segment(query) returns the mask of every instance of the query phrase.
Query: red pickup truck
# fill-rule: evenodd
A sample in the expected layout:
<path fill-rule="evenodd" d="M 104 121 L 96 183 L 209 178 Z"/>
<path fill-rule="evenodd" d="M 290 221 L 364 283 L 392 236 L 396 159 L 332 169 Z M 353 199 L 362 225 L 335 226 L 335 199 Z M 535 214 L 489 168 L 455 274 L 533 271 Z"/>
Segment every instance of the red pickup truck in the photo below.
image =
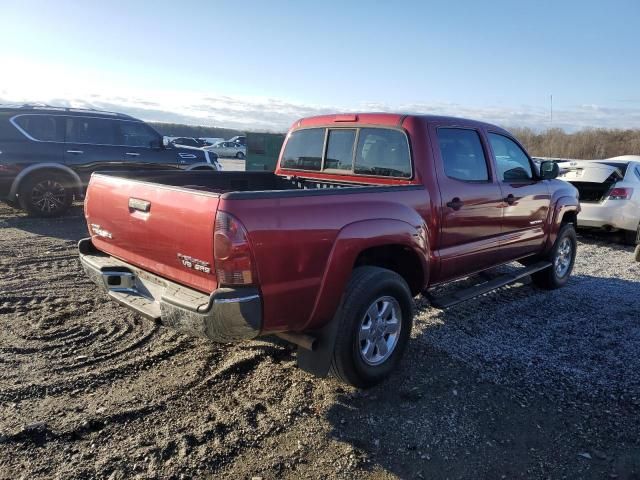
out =
<path fill-rule="evenodd" d="M 580 208 L 576 188 L 556 178 L 558 165 L 545 161 L 538 168 L 515 138 L 501 128 L 481 122 L 448 117 L 368 113 L 322 116 L 298 120 L 289 131 L 275 172 L 126 172 L 93 174 L 88 189 L 84 210 L 91 237 L 79 243 L 80 258 L 87 274 L 115 300 L 149 318 L 183 331 L 226 343 L 274 334 L 298 345 L 298 364 L 317 375 L 333 374 L 351 385 L 366 387 L 383 380 L 399 362 L 411 334 L 415 295 L 426 294 L 435 307 L 444 308 L 529 275 L 540 288 L 558 288 L 567 282 L 576 254 L 575 222 Z M 430 296 L 431 287 L 516 260 L 524 266 L 514 272 L 444 296 Z"/>

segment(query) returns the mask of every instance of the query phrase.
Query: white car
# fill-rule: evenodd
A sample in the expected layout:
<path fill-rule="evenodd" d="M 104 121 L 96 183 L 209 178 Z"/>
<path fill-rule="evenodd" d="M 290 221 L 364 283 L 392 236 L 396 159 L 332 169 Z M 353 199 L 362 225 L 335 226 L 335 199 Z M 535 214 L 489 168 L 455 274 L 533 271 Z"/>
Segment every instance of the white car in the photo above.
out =
<path fill-rule="evenodd" d="M 209 147 L 205 147 L 205 150 L 216 153 L 218 157 L 225 158 L 231 158 L 244 159 L 246 155 L 246 147 L 236 143 L 228 141 L 219 142 Z"/>
<path fill-rule="evenodd" d="M 557 178 L 570 182 L 578 189 L 580 196 L 581 211 L 578 216 L 578 227 L 600 228 L 609 231 L 622 231 L 626 242 L 634 244 L 640 223 L 640 156 L 629 155 L 602 160 L 563 162 L 562 166 L 565 171 Z"/>

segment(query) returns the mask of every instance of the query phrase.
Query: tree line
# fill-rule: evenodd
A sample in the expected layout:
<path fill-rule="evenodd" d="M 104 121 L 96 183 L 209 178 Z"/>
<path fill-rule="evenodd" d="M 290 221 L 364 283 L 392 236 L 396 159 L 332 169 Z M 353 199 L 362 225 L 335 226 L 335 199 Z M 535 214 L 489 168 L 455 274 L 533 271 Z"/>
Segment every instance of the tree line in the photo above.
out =
<path fill-rule="evenodd" d="M 147 122 L 162 135 L 176 137 L 209 138 L 221 138 L 228 139 L 235 136 L 244 134 L 244 132 L 237 130 L 225 128 L 189 125 L 170 123 Z"/>
<path fill-rule="evenodd" d="M 568 133 L 561 129 L 555 128 L 540 132 L 535 131 L 529 128 L 513 128 L 509 131 L 516 136 L 532 156 L 567 158 L 584 159 L 601 159 L 630 154 L 635 155 L 640 155 L 640 129 L 585 129 L 572 133 Z"/>
<path fill-rule="evenodd" d="M 568 133 L 558 127 L 539 132 L 529 128 L 516 127 L 509 130 L 520 140 L 532 156 L 585 159 L 600 159 L 629 154 L 640 155 L 640 129 L 585 129 L 572 133 Z M 151 125 L 163 135 L 171 136 L 228 138 L 246 133 L 241 131 L 227 128 L 187 125 L 183 124 L 150 122 Z"/>

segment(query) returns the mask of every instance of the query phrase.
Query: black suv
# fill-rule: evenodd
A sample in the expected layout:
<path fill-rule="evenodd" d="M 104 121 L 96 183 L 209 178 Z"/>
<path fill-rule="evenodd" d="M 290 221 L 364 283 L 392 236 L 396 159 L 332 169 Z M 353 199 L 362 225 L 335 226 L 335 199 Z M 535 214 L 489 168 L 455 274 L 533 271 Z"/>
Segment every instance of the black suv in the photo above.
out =
<path fill-rule="evenodd" d="M 39 216 L 52 216 L 60 214 L 68 208 L 74 198 L 82 198 L 91 174 L 96 170 L 181 169 L 187 170 L 202 169 L 222 170 L 216 154 L 192 147 L 176 145 L 163 145 L 163 136 L 144 122 L 124 114 L 94 110 L 28 105 L 18 106 L 0 106 L 0 200 Z"/>

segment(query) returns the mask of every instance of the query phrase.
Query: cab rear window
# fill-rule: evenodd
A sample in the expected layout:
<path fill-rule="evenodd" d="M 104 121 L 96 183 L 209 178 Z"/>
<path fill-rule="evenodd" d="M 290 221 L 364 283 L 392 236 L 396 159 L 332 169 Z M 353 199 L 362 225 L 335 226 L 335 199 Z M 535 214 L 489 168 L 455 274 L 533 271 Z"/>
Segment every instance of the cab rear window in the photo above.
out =
<path fill-rule="evenodd" d="M 282 159 L 281 167 L 285 168 L 302 170 L 319 171 L 321 168 L 324 143 L 325 129 L 307 129 L 296 131 L 290 134 Z"/>
<path fill-rule="evenodd" d="M 282 156 L 281 167 L 287 169 L 321 171 L 328 173 L 401 178 L 412 178 L 412 168 L 409 147 L 406 135 L 400 130 L 369 127 L 371 128 L 314 128 L 294 131 L 290 134 Z"/>

